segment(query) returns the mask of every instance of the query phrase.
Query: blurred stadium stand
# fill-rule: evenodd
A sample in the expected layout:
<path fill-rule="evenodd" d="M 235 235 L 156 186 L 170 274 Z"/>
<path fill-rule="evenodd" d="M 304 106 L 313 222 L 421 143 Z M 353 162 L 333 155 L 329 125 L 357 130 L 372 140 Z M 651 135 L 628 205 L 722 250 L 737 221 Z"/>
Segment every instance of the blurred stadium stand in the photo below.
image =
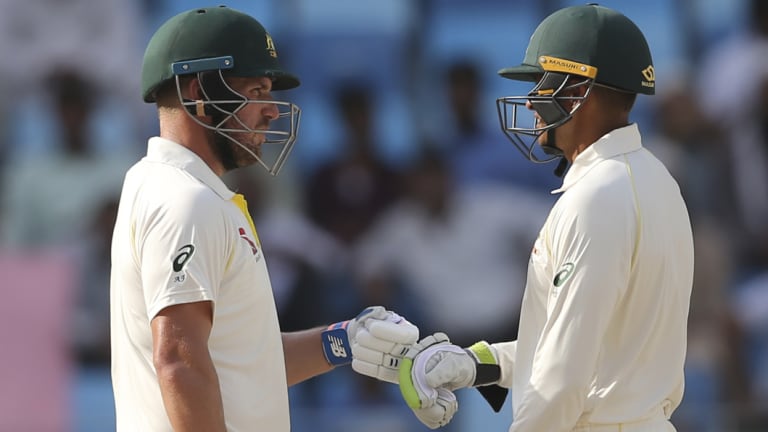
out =
<path fill-rule="evenodd" d="M 303 109 L 299 140 L 282 176 L 266 184 L 301 201 L 304 175 L 343 152 L 344 129 L 334 107 L 334 91 L 346 84 L 365 85 L 371 89 L 376 140 L 381 159 L 397 171 L 417 154 L 423 138 L 440 136 L 450 115 L 443 79 L 446 66 L 456 60 L 471 60 L 482 72 L 482 103 L 477 107 L 490 130 L 498 130 L 495 98 L 527 91 L 529 86 L 498 78 L 496 70 L 519 63 L 537 22 L 557 8 L 587 2 L 568 0 L 234 0 L 223 3 L 256 16 L 273 35 L 285 67 L 300 76 L 303 86 L 284 95 Z M 0 0 L 0 119 L 0 190 L 10 181 L 10 167 L 52 151 L 57 130 L 41 81 L 55 68 L 67 65 L 82 71 L 99 86 L 100 101 L 90 129 L 99 152 L 109 153 L 128 144 L 138 159 L 148 137 L 157 131 L 153 107 L 141 104 L 138 87 L 141 53 L 152 32 L 167 18 L 189 8 L 215 5 L 201 0 Z M 54 245 L 23 245 L 0 238 L 0 281 L 5 299 L 0 305 L 3 354 L 0 358 L 0 432 L 101 432 L 115 429 L 108 363 L 78 362 L 66 332 L 83 266 L 51 253 Z M 675 418 L 679 432 L 747 432 L 768 430 L 768 382 L 766 320 L 768 258 L 743 245 L 762 241 L 744 234 L 738 215 L 692 210 L 704 262 L 713 262 L 701 278 L 714 286 L 697 291 L 695 322 L 691 335 L 697 335 L 687 367 L 688 393 Z M 731 88 L 733 76 L 709 71 L 705 84 L 700 83 L 706 58 L 727 39 L 749 31 L 752 0 L 647 0 L 640 2 L 606 0 L 599 3 L 620 10 L 636 22 L 646 35 L 654 57 L 659 94 L 681 88 L 680 81 L 689 84 L 702 104 L 716 114 L 702 121 L 718 126 L 731 121 L 727 110 L 716 109 Z M 425 431 L 391 388 L 361 388 L 360 380 L 349 371 L 337 371 L 291 389 L 293 431 Z M 658 98 L 639 98 L 634 116 L 645 136 L 661 143 L 658 151 L 682 178 L 696 182 L 704 168 L 716 164 L 715 178 L 727 190 L 731 182 L 727 160 L 707 153 L 704 157 L 663 134 Z M 470 396 L 447 431 L 504 430 L 512 413 L 494 414 Z M 0 195 L 0 233 L 5 222 L 3 204 L 8 198 Z M 700 196 L 713 200 L 728 199 L 732 192 Z M 296 212 L 304 211 L 300 202 L 290 202 Z M 749 162 L 767 167 L 768 162 L 753 158 Z M 758 129 L 759 120 L 743 118 Z M 721 141 L 726 150 L 737 144 Z M 749 170 L 741 178 L 756 178 Z"/>

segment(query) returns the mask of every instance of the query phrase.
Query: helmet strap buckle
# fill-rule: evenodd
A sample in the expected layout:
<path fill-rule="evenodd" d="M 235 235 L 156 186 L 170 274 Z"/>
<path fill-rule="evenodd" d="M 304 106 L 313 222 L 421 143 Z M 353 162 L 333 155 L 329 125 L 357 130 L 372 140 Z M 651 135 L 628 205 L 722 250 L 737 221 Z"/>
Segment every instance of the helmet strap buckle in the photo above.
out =
<path fill-rule="evenodd" d="M 196 116 L 200 117 L 204 117 L 206 116 L 205 109 L 205 104 L 203 100 L 202 99 L 198 99 L 196 100 L 195 101 L 195 111 Z"/>

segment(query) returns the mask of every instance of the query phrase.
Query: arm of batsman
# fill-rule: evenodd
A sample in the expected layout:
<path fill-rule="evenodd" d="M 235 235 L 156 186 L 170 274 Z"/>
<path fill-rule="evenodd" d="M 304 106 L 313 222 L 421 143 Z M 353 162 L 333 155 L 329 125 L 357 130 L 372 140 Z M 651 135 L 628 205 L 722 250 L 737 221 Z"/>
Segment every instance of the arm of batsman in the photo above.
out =
<path fill-rule="evenodd" d="M 398 372 L 401 360 L 410 347 L 418 341 L 419 335 L 418 328 L 396 313 L 379 306 L 373 306 L 365 309 L 354 319 L 331 325 L 323 334 L 323 348 L 329 363 L 333 365 L 347 364 L 351 361 L 353 369 L 358 373 L 393 383 L 398 383 Z"/>

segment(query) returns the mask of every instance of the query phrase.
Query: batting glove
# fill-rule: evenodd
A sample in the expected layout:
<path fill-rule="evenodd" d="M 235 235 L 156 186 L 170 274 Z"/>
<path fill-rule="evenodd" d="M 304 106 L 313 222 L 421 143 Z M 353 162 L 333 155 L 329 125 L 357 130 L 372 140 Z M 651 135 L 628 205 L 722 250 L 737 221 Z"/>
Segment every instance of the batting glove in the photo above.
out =
<path fill-rule="evenodd" d="M 445 333 L 434 333 L 416 344 L 405 354 L 400 371 L 399 380 L 401 393 L 409 407 L 415 410 L 436 409 L 444 409 L 444 424 L 448 423 L 458 407 L 451 412 L 451 407 L 439 408 L 445 404 L 440 401 L 443 390 L 451 391 L 466 387 L 485 386 L 498 382 L 500 375 L 497 355 L 493 347 L 483 341 L 477 343 L 466 349 L 453 345 Z M 491 404 L 498 411 L 493 401 L 484 394 Z M 504 391 L 501 403 L 506 395 Z M 425 423 L 429 428 L 431 424 Z"/>
<path fill-rule="evenodd" d="M 323 348 L 326 358 L 331 365 L 339 365 L 352 363 L 352 368 L 358 373 L 392 383 L 398 383 L 398 372 L 401 360 L 410 347 L 418 341 L 419 335 L 418 328 L 399 315 L 380 306 L 373 306 L 365 309 L 354 319 L 333 324 L 322 333 Z"/>
<path fill-rule="evenodd" d="M 444 388 L 438 388 L 435 404 L 427 408 L 412 408 L 413 412 L 420 421 L 429 428 L 434 429 L 447 425 L 458 410 L 458 402 L 453 392 Z"/>

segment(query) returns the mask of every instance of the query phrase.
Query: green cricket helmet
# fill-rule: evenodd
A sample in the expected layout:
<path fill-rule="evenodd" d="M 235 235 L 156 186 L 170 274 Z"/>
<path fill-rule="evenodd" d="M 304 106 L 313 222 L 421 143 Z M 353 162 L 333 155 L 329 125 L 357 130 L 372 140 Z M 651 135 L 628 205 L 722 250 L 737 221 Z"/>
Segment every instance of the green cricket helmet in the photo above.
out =
<path fill-rule="evenodd" d="M 177 94 L 190 117 L 204 127 L 214 131 L 242 148 L 273 175 L 277 174 L 291 151 L 297 135 L 301 111 L 295 104 L 283 101 L 250 99 L 232 89 L 226 81 L 225 77 L 269 77 L 272 82 L 272 90 L 286 90 L 300 86 L 298 78 L 280 68 L 275 42 L 264 27 L 253 17 L 225 6 L 193 9 L 179 14 L 166 21 L 151 38 L 144 55 L 142 70 L 142 99 L 148 103 L 156 102 L 158 91 L 168 83 L 175 83 Z M 269 130 L 254 130 L 237 117 L 240 110 L 251 103 L 276 105 L 280 116 L 270 124 Z M 267 152 L 276 156 L 268 162 L 235 138 L 232 134 L 254 132 L 266 135 L 266 140 L 261 148 L 270 147 Z M 182 98 L 180 76 L 195 75 L 199 82 L 202 98 L 194 101 Z M 212 121 L 203 120 L 208 115 Z"/>
<path fill-rule="evenodd" d="M 653 95 L 655 88 L 655 75 L 650 51 L 646 39 L 640 30 L 629 18 L 614 10 L 595 4 L 563 8 L 546 17 L 537 28 L 531 38 L 521 65 L 502 69 L 498 72 L 502 77 L 514 80 L 536 82 L 535 86 L 527 95 L 503 97 L 496 100 L 502 131 L 528 159 L 537 162 L 546 162 L 562 155 L 558 148 L 545 146 L 541 149 L 550 156 L 542 158 L 534 153 L 536 141 L 545 131 L 556 128 L 568 121 L 581 104 L 576 104 L 571 111 L 566 110 L 560 102 L 586 99 L 593 85 L 608 87 L 621 92 Z M 526 109 L 526 101 L 530 103 L 545 125 L 539 128 L 534 123 L 525 127 L 518 118 Z M 569 89 L 584 85 L 588 88 L 583 96 L 566 96 Z"/>

